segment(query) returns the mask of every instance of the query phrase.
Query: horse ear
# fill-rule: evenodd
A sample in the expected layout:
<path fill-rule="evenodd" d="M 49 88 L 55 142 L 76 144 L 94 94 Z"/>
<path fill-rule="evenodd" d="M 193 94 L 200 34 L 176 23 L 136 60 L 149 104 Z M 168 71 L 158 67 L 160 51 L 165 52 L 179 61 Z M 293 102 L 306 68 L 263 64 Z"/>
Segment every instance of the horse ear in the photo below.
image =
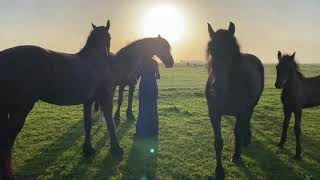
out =
<path fill-rule="evenodd" d="M 294 52 L 291 56 L 293 60 L 295 57 L 296 52 Z"/>
<path fill-rule="evenodd" d="M 280 61 L 282 57 L 282 55 L 280 51 L 278 51 L 278 60 Z"/>
<path fill-rule="evenodd" d="M 96 27 L 92 22 L 91 24 L 93 29 L 97 28 Z"/>
<path fill-rule="evenodd" d="M 212 39 L 213 38 L 215 33 L 213 29 L 212 28 L 210 23 L 206 23 L 208 24 L 208 29 L 209 35 Z"/>
<path fill-rule="evenodd" d="M 232 33 L 233 35 L 235 32 L 235 27 L 234 23 L 230 22 L 229 25 L 228 31 Z"/>
<path fill-rule="evenodd" d="M 106 30 L 108 31 L 110 27 L 110 21 L 109 19 L 106 25 Z"/>
<path fill-rule="evenodd" d="M 161 38 L 160 34 L 159 33 L 158 38 Z"/>

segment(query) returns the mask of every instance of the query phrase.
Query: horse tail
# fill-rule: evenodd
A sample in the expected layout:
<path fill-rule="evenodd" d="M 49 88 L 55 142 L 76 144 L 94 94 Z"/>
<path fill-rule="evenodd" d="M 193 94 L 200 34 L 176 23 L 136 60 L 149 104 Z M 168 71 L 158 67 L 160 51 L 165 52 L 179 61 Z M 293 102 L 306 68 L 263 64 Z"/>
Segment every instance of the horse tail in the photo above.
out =
<path fill-rule="evenodd" d="M 255 104 L 256 105 L 257 105 L 262 94 L 264 89 L 265 78 L 264 75 L 265 77 L 264 72 L 264 67 L 261 61 L 259 59 L 258 64 L 258 66 L 260 71 L 261 79 L 261 83 L 260 81 L 261 85 L 261 89 L 259 93 L 259 95 Z"/>
<path fill-rule="evenodd" d="M 260 62 L 261 75 L 262 79 L 261 81 L 261 85 L 262 89 L 261 87 L 260 97 L 262 95 L 264 88 L 265 79 L 264 68 L 263 64 Z"/>

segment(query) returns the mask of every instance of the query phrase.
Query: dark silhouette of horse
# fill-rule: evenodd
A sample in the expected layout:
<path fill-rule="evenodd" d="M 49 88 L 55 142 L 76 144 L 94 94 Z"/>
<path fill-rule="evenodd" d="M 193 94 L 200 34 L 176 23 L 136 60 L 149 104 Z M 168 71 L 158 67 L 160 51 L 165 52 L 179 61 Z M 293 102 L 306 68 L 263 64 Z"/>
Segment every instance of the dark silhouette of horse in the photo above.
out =
<path fill-rule="evenodd" d="M 210 118 L 214 132 L 215 140 L 214 144 L 216 153 L 216 165 L 215 174 L 217 179 L 224 179 L 224 171 L 222 165 L 221 155 L 223 147 L 223 141 L 221 133 L 221 116 L 225 115 L 236 116 L 236 124 L 234 129 L 235 141 L 235 151 L 232 160 L 235 163 L 239 163 L 241 159 L 241 145 L 246 145 L 250 144 L 251 140 L 250 120 L 254 108 L 257 104 L 264 88 L 264 68 L 261 62 L 256 56 L 249 54 L 241 54 L 239 48 L 236 38 L 234 37 L 235 29 L 234 23 L 230 22 L 229 29 L 225 30 L 221 29 L 216 32 L 214 32 L 210 24 L 208 22 L 208 29 L 211 40 L 208 44 L 207 53 L 211 60 L 211 68 L 205 90 Z"/>
<path fill-rule="evenodd" d="M 280 51 L 278 53 L 278 63 L 276 67 L 277 72 L 277 76 L 275 84 L 275 88 L 282 89 L 281 100 L 283 107 L 284 116 L 282 133 L 280 143 L 277 145 L 282 149 L 287 139 L 287 131 L 291 117 L 292 112 L 295 116 L 294 131 L 296 138 L 296 151 L 294 159 L 301 160 L 301 143 L 300 139 L 301 131 L 301 123 L 302 109 L 316 106 L 320 104 L 320 94 L 317 92 L 320 92 L 320 76 L 313 77 L 307 78 L 301 73 L 298 65 L 295 61 L 295 52 L 291 55 L 282 55 Z"/>
<path fill-rule="evenodd" d="M 77 54 L 66 54 L 53 51 L 34 46 L 19 46 L 4 50 L 0 54 L 0 123 L 0 178 L 7 179 L 14 179 L 11 163 L 11 151 L 16 137 L 22 128 L 27 116 L 32 109 L 35 103 L 39 100 L 58 105 L 71 105 L 84 104 L 84 115 L 85 141 L 83 147 L 83 153 L 88 154 L 93 152 L 90 139 L 91 121 L 91 109 L 93 101 L 98 99 L 102 105 L 102 109 L 107 120 L 108 131 L 110 135 L 111 151 L 112 155 L 122 155 L 123 151 L 117 140 L 112 119 L 113 92 L 113 75 L 110 66 L 107 61 L 107 57 L 110 47 L 110 35 L 108 31 L 110 26 L 109 20 L 106 27 L 102 26 L 98 27 L 92 24 L 93 29 L 90 34 L 84 47 Z"/>
<path fill-rule="evenodd" d="M 120 115 L 121 107 L 123 100 L 123 96 L 125 87 L 127 86 L 129 87 L 128 96 L 128 102 L 127 106 L 126 113 L 127 120 L 132 121 L 136 120 L 133 114 L 132 107 L 133 100 L 133 96 L 137 83 L 133 83 L 131 84 L 124 85 L 126 84 L 117 85 L 119 86 L 118 104 L 116 111 L 114 115 L 114 121 L 118 123 L 120 122 Z M 136 81 L 134 82 L 137 82 L 140 78 L 141 75 L 137 73 L 137 76 L 135 77 Z"/>
<path fill-rule="evenodd" d="M 121 49 L 115 54 L 110 53 L 111 65 L 116 78 L 116 84 L 119 88 L 118 108 L 114 116 L 114 121 L 116 125 L 120 124 L 120 109 L 123 99 L 123 91 L 126 86 L 129 85 L 129 100 L 128 104 L 127 115 L 128 119 L 133 117 L 132 110 L 132 100 L 134 88 L 140 75 L 139 71 L 141 67 L 142 62 L 145 61 L 152 60 L 152 56 L 157 56 L 164 64 L 168 68 L 173 67 L 174 63 L 171 53 L 171 47 L 167 40 L 160 36 L 153 38 L 146 38 L 135 41 L 131 43 L 125 47 Z"/>

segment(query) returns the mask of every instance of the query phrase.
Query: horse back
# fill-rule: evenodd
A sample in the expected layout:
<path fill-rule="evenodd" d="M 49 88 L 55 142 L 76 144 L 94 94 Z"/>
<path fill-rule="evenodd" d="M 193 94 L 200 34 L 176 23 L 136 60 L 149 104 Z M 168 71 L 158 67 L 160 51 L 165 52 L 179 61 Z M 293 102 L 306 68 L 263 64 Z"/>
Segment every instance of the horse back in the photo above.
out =
<path fill-rule="evenodd" d="M 307 107 L 312 107 L 320 105 L 320 76 L 314 76 L 316 77 L 302 78 L 302 86 L 304 97 L 304 102 L 305 100 L 304 107 L 309 108 Z"/>
<path fill-rule="evenodd" d="M 46 102 L 61 105 L 81 104 L 94 97 L 97 91 L 104 84 L 103 80 L 107 78 L 105 74 L 107 64 L 103 58 L 94 56 L 74 54 L 66 54 L 44 49 L 36 46 L 18 46 L 0 52 L 0 85 L 1 95 L 11 97 L 10 102 L 14 96 L 17 102 L 24 98 L 28 97 L 32 100 L 36 100 L 40 99 Z"/>
<path fill-rule="evenodd" d="M 27 91 L 31 91 L 33 92 L 38 90 L 33 88 L 32 88 L 41 82 L 43 78 L 48 74 L 46 73 L 50 71 L 50 67 L 46 64 L 40 61 L 49 57 L 49 53 L 44 49 L 39 47 L 33 46 L 18 46 L 13 48 L 7 49 L 1 52 L 0 53 L 0 89 L 4 90 L 4 88 L 11 91 L 14 89 L 12 88 L 19 90 L 23 89 Z"/>

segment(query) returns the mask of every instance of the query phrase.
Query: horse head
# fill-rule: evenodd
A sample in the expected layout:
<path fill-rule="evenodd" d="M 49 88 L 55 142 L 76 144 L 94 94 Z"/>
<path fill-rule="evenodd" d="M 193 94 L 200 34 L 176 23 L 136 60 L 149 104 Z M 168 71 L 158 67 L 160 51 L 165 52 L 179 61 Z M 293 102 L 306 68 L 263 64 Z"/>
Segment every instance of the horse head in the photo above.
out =
<path fill-rule="evenodd" d="M 153 44 L 154 44 L 152 50 L 154 51 L 153 54 L 154 55 L 156 55 L 164 64 L 167 68 L 169 68 L 173 67 L 174 63 L 173 56 L 172 58 L 171 51 L 171 47 L 169 43 L 166 39 L 163 38 L 159 35 L 155 40 Z"/>
<path fill-rule="evenodd" d="M 221 29 L 216 32 L 212 28 L 208 22 L 208 30 L 210 38 L 208 45 L 207 53 L 211 60 L 211 66 L 215 80 L 212 86 L 214 87 L 214 91 L 216 95 L 215 99 L 219 99 L 223 102 L 224 97 L 229 85 L 229 77 L 233 67 L 236 58 L 240 57 L 240 53 L 238 44 L 234 36 L 235 30 L 235 26 L 231 21 L 227 30 Z M 213 62 L 214 59 L 214 64 Z"/>
<path fill-rule="evenodd" d="M 107 54 L 109 54 L 110 50 L 110 43 L 111 37 L 109 33 L 110 26 L 110 22 L 109 19 L 106 25 L 107 26 L 98 26 L 98 27 L 92 23 L 92 28 L 93 28 L 87 40 L 86 44 L 82 50 L 81 51 L 81 52 L 88 51 L 96 51 L 96 50 L 105 52 L 107 49 Z"/>
<path fill-rule="evenodd" d="M 295 57 L 295 53 L 294 53 L 291 55 L 282 55 L 280 51 L 278 51 L 278 63 L 276 67 L 277 75 L 275 85 L 276 88 L 281 89 L 289 78 L 291 73 L 295 70 L 299 68 L 294 59 Z"/>

